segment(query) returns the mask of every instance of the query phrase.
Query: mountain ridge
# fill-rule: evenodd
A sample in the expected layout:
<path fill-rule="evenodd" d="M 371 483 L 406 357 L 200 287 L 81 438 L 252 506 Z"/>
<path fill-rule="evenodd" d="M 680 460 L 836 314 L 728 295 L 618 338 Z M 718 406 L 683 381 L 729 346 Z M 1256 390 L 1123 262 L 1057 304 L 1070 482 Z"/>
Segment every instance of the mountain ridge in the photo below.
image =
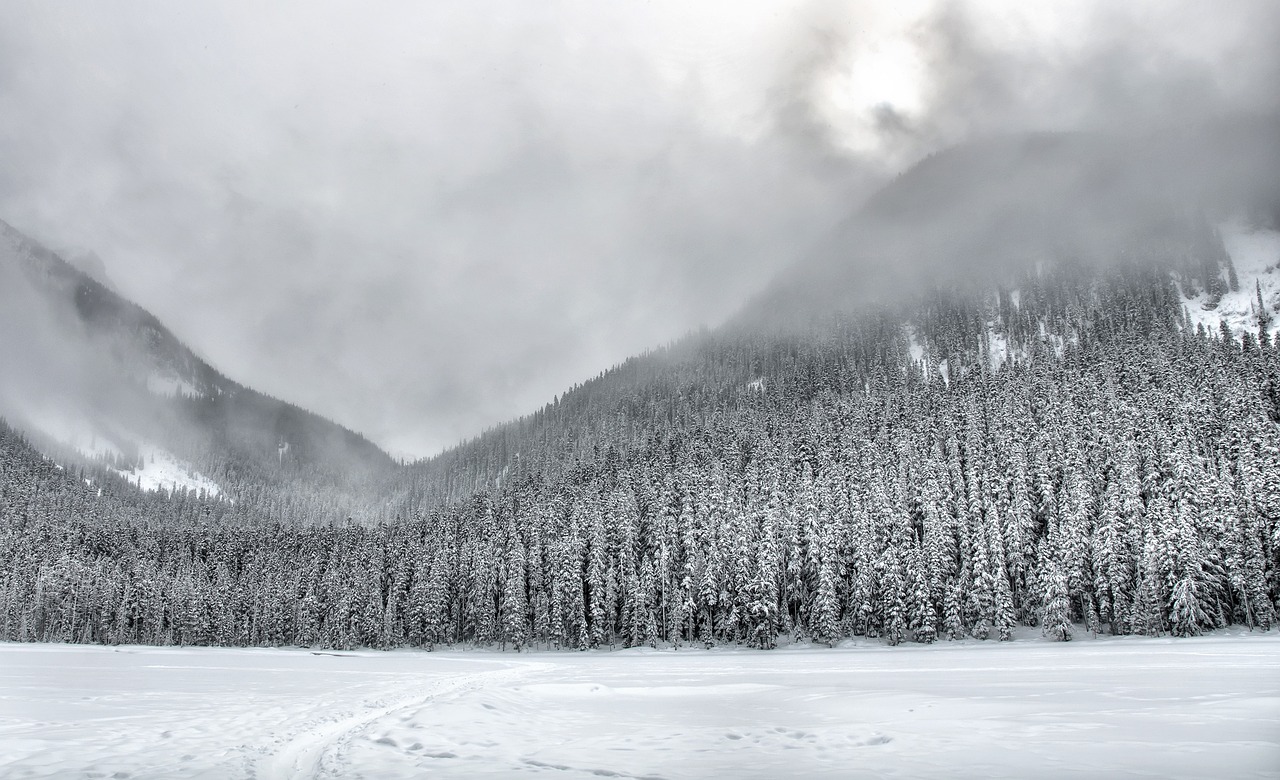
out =
<path fill-rule="evenodd" d="M 112 450 L 121 449 L 112 438 L 131 438 L 133 447 L 156 445 L 214 473 L 214 480 L 234 478 L 245 466 L 286 480 L 354 484 L 382 478 L 395 467 L 394 461 L 364 437 L 324 418 L 230 380 L 193 352 L 157 318 L 6 223 L 0 222 L 0 240 L 8 245 L 0 270 L 9 276 L 9 298 L 26 294 L 25 308 L 12 325 L 40 338 L 46 348 L 25 352 L 20 344 L 6 347 L 31 371 L 29 386 L 8 392 L 8 412 L 36 429 L 51 427 L 54 440 L 69 427 L 77 441 L 60 442 L 83 450 L 91 461 L 97 453 L 95 440 L 86 449 L 82 440 L 104 437 Z M 56 409 L 42 427 L 40 409 L 24 415 L 22 404 L 47 393 L 63 399 L 64 424 L 58 422 Z M 70 371 L 43 383 L 41 366 L 61 361 Z"/>

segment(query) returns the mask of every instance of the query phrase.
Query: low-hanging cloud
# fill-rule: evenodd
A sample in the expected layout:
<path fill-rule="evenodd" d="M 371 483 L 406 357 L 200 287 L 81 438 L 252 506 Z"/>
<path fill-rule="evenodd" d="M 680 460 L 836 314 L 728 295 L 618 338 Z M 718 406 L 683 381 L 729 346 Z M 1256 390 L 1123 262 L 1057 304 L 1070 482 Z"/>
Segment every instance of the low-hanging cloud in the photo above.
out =
<path fill-rule="evenodd" d="M 97 253 L 119 290 L 148 307 L 221 370 L 242 381 L 330 416 L 396 451 L 426 454 L 539 405 L 556 393 L 628 355 L 725 317 L 848 213 L 878 182 L 941 145 L 992 132 L 1162 122 L 1209 111 L 1275 110 L 1275 4 L 1249 0 L 1215 11 L 1209 2 L 1112 4 L 1085 2 L 1028 7 L 1010 2 L 782 2 L 602 4 L 571 0 L 532 4 L 501 0 L 460 3 L 285 3 L 252 10 L 239 3 L 162 4 L 134 3 L 7 3 L 0 12 L 0 216 L 55 246 Z"/>

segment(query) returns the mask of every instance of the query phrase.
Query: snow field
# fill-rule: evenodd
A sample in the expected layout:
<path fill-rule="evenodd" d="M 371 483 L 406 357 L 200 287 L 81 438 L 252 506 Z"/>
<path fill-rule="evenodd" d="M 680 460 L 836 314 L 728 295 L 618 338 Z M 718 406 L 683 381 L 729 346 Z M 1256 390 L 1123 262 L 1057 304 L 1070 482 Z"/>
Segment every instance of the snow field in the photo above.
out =
<path fill-rule="evenodd" d="M 1272 635 L 1269 642 L 1099 643 L 947 646 L 791 651 L 686 651 L 557 657 L 552 670 L 532 673 L 524 682 L 490 688 L 378 722 L 347 745 L 334 765 L 372 777 L 449 777 L 530 775 L 550 771 L 557 778 L 624 777 L 659 778 L 748 777 L 1108 777 L 1124 774 L 1192 778 L 1277 777 L 1280 767 L 1280 647 Z"/>
<path fill-rule="evenodd" d="M 836 649 L 603 651 L 583 653 L 397 652 L 317 653 L 305 650 L 107 647 L 0 644 L 0 776 L 16 778 L 274 778 L 351 777 L 375 778 L 548 776 L 556 778 L 849 777 L 1057 777 L 1280 778 L 1280 633 L 1235 632 L 1200 638 L 945 643 L 891 648 L 866 643 Z"/>
<path fill-rule="evenodd" d="M 314 746 L 357 727 L 405 700 L 420 701 L 419 694 L 463 676 L 508 669 L 516 665 L 500 660 L 443 659 L 416 653 L 316 653 L 304 650 L 118 647 L 0 643 L 0 778 L 175 778 L 314 777 L 322 752 Z"/>

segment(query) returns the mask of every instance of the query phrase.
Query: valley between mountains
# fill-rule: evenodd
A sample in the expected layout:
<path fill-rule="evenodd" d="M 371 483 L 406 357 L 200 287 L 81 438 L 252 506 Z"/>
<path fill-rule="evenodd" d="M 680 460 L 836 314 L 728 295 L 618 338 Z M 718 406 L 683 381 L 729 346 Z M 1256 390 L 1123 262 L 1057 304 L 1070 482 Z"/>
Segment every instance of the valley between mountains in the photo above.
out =
<path fill-rule="evenodd" d="M 938 153 L 902 174 L 728 323 L 631 359 L 568 391 L 541 409 L 423 461 L 398 464 L 356 432 L 227 379 L 144 310 L 9 226 L 3 229 L 4 308 L 8 349 L 0 486 L 0 635 L 11 640 L 153 645 L 556 648 L 753 646 L 874 638 L 889 645 L 1013 637 L 1026 626 L 1059 641 L 1082 635 L 1191 636 L 1231 626 L 1270 629 L 1280 595 L 1280 228 L 1274 179 L 1243 174 L 1275 156 L 1275 122 L 1247 122 L 1156 139 L 1082 134 L 1034 134 L 990 139 Z"/>

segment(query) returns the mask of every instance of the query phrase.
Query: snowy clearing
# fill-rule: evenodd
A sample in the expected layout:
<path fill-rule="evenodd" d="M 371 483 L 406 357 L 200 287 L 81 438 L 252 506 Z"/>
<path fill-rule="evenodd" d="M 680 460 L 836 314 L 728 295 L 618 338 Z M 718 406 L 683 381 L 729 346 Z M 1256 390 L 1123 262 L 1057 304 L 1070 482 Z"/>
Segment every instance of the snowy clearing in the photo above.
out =
<path fill-rule="evenodd" d="M 1245 332 L 1256 333 L 1258 328 L 1256 301 L 1259 294 L 1273 316 L 1268 330 L 1272 336 L 1280 331 L 1280 286 L 1280 232 L 1267 230 L 1253 230 L 1237 222 L 1229 222 L 1220 226 L 1225 247 L 1236 268 L 1239 284 L 1239 290 L 1225 293 L 1215 307 L 1210 309 L 1206 292 L 1186 300 L 1187 310 L 1193 325 L 1201 325 L 1210 333 L 1216 332 L 1223 320 L 1237 334 Z"/>
<path fill-rule="evenodd" d="M 209 496 L 218 496 L 221 492 L 217 484 L 161 448 L 149 445 L 142 445 L 139 450 L 142 461 L 140 466 L 131 470 L 115 470 L 118 474 L 145 491 L 171 491 L 183 490 L 202 491 Z"/>
<path fill-rule="evenodd" d="M 640 650 L 580 653 L 398 652 L 118 647 L 0 644 L 0 774 L 12 778 L 127 777 L 131 778 L 498 777 L 545 774 L 558 778 L 621 777 L 1075 777 L 1280 778 L 1280 633 L 1238 633 L 1193 639 L 1110 639 L 1059 644 L 1032 641 L 777 650 Z"/>

